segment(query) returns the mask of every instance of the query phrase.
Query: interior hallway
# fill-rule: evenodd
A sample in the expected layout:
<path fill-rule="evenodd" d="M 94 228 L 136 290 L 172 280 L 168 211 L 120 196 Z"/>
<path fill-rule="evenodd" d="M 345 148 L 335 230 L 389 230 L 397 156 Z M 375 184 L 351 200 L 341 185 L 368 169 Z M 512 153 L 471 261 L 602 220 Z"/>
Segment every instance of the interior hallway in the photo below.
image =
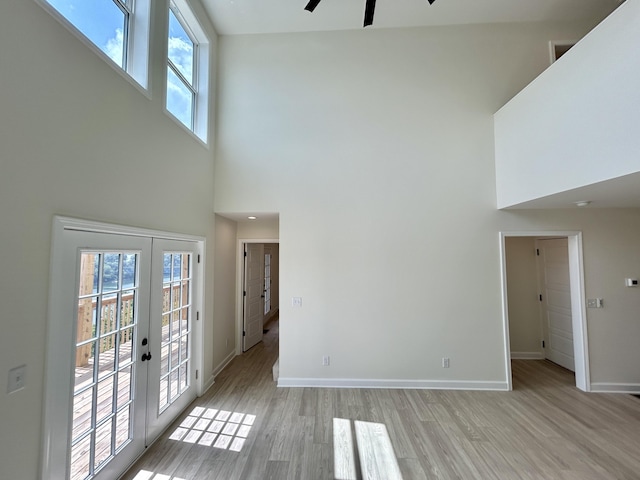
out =
<path fill-rule="evenodd" d="M 124 476 L 124 480 L 289 479 L 335 479 L 332 424 L 334 418 L 382 423 L 386 426 L 404 480 L 433 478 L 445 479 L 637 479 L 640 471 L 640 399 L 631 395 L 615 394 L 586 394 L 575 389 L 573 373 L 546 361 L 513 361 L 514 392 L 343 389 L 277 388 L 272 376 L 272 367 L 278 356 L 278 325 L 277 321 L 269 324 L 263 342 L 233 361 L 219 376 L 209 392 L 197 400 Z M 220 422 L 220 428 L 227 427 L 236 413 L 235 450 L 205 445 L 211 442 L 215 445 L 212 419 L 221 411 L 229 412 L 229 420 Z M 182 422 L 189 442 L 170 439 Z"/>

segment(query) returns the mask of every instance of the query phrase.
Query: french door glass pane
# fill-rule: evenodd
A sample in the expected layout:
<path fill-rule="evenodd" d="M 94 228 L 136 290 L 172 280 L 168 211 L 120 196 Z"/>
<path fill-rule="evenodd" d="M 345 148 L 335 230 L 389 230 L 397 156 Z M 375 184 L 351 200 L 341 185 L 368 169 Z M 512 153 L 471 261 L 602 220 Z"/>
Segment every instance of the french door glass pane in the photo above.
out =
<path fill-rule="evenodd" d="M 189 387 L 190 355 L 189 349 L 191 330 L 191 254 L 173 252 L 164 254 L 163 286 L 162 336 L 161 341 L 159 411 L 161 412 L 167 408 Z"/>
<path fill-rule="evenodd" d="M 80 260 L 80 281 L 77 299 L 78 308 L 77 319 L 76 356 L 71 451 L 71 480 L 89 479 L 124 446 L 129 442 L 133 435 L 131 418 L 133 397 L 132 393 L 136 354 L 134 340 L 138 323 L 136 304 L 138 296 L 138 254 L 125 252 L 82 252 Z"/>

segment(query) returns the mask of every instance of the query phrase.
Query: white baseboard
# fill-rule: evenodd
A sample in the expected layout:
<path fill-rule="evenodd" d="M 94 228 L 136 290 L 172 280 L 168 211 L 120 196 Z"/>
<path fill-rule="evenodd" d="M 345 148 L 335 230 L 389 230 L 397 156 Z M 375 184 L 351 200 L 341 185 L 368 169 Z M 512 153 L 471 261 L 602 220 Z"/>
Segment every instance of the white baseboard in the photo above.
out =
<path fill-rule="evenodd" d="M 633 394 L 640 395 L 640 384 L 633 384 L 611 383 L 591 383 L 591 387 L 590 392 L 599 393 L 618 393 Z"/>
<path fill-rule="evenodd" d="M 428 389 L 451 390 L 475 390 L 508 391 L 508 382 L 462 381 L 434 380 L 399 380 L 355 379 L 303 378 L 284 378 L 280 377 L 278 380 L 278 387 L 307 387 L 330 388 L 359 388 L 382 389 Z"/>
<path fill-rule="evenodd" d="M 202 396 L 214 385 L 215 381 L 215 376 L 213 375 L 203 384 L 202 388 L 202 392 L 197 396 Z"/>
<path fill-rule="evenodd" d="M 213 377 L 216 377 L 231 361 L 235 358 L 236 354 L 235 350 L 234 349 L 219 365 L 219 366 L 214 369 L 213 373 Z"/>
<path fill-rule="evenodd" d="M 511 352 L 511 359 L 532 360 L 544 360 L 545 358 L 544 353 L 542 352 Z"/>

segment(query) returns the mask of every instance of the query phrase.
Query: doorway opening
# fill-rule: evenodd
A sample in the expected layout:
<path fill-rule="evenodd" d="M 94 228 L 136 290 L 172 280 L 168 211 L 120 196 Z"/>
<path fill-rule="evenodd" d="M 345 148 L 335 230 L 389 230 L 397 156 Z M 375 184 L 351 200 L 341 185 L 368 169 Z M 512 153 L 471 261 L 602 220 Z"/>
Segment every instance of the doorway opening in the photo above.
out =
<path fill-rule="evenodd" d="M 590 391 L 586 313 L 581 232 L 500 232 L 500 239 L 502 275 L 503 323 L 505 343 L 505 358 L 508 389 L 512 389 L 511 359 L 548 359 L 574 371 L 576 387 L 584 391 Z M 523 312 L 529 317 L 519 324 L 516 316 Z"/>
<path fill-rule="evenodd" d="M 271 322 L 277 320 L 279 315 L 279 239 L 240 239 L 238 249 L 238 254 L 237 317 L 237 344 L 236 354 L 240 355 L 261 342 Z"/>

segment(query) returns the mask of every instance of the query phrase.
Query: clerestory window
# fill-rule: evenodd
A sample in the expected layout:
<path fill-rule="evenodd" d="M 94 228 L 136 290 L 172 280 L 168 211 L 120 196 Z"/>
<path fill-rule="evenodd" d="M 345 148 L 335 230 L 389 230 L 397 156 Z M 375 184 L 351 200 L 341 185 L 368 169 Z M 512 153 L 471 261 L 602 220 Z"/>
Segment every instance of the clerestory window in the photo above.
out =
<path fill-rule="evenodd" d="M 83 41 L 100 55 L 146 90 L 148 86 L 150 0 L 38 0 L 48 11 Z"/>
<path fill-rule="evenodd" d="M 167 67 L 166 106 L 167 111 L 188 129 L 197 135 L 205 144 L 207 140 L 207 112 L 208 74 L 208 61 L 209 43 L 195 16 L 184 1 L 175 0 L 170 2 L 168 30 Z"/>

